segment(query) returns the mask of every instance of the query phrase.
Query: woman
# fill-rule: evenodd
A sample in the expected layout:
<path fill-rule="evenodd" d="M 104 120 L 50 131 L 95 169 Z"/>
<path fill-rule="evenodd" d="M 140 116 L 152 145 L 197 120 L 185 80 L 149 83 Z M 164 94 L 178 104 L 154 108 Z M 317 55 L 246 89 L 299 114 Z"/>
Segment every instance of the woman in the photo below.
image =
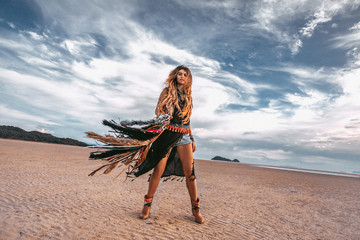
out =
<path fill-rule="evenodd" d="M 184 66 L 179 66 L 170 72 L 169 76 L 166 82 L 167 87 L 162 92 L 159 98 L 155 113 L 158 116 L 165 113 L 169 114 L 172 117 L 168 126 L 167 130 L 172 131 L 181 132 L 182 135 L 179 141 L 175 144 L 177 153 L 180 159 L 182 167 L 186 180 L 186 184 L 190 197 L 193 208 L 192 210 L 195 217 L 196 222 L 203 223 L 204 221 L 199 208 L 199 200 L 197 197 L 197 189 L 193 166 L 193 153 L 196 149 L 190 126 L 190 118 L 192 111 L 192 99 L 191 95 L 192 77 L 190 69 Z M 141 219 L 147 219 L 149 215 L 152 201 L 159 183 L 160 179 L 164 172 L 170 152 L 158 162 L 150 178 L 148 191 L 145 197 L 145 201 L 143 209 L 140 215 Z"/>
<path fill-rule="evenodd" d="M 149 217 L 152 201 L 160 181 L 161 176 L 166 180 L 175 176 L 186 178 L 186 185 L 190 196 L 192 207 L 192 212 L 195 217 L 195 222 L 202 224 L 204 221 L 199 208 L 199 201 L 197 194 L 196 178 L 194 172 L 193 153 L 196 149 L 190 126 L 190 118 L 192 111 L 192 99 L 191 95 L 192 77 L 190 70 L 186 67 L 181 65 L 171 71 L 166 81 L 166 85 L 159 98 L 155 112 L 157 117 L 148 121 L 123 121 L 118 124 L 114 121 L 103 120 L 103 124 L 111 127 L 116 136 L 101 136 L 92 132 L 87 133 L 88 137 L 96 139 L 108 144 L 99 148 L 105 149 L 105 151 L 99 151 L 91 153 L 90 159 L 102 159 L 108 162 L 88 175 L 92 175 L 101 169 L 105 168 L 104 174 L 110 173 L 119 163 L 128 168 L 127 175 L 130 177 L 138 177 L 154 169 L 150 177 L 148 191 L 144 199 L 144 206 L 140 214 L 140 218 L 145 219 Z"/>

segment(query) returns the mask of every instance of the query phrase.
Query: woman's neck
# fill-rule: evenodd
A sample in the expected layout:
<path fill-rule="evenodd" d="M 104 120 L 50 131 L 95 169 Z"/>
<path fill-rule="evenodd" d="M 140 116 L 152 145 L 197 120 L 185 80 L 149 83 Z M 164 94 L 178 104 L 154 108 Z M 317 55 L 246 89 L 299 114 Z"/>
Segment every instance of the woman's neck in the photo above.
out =
<path fill-rule="evenodd" d="M 179 90 L 182 94 L 184 91 L 184 86 L 182 85 L 177 85 L 178 92 Z"/>

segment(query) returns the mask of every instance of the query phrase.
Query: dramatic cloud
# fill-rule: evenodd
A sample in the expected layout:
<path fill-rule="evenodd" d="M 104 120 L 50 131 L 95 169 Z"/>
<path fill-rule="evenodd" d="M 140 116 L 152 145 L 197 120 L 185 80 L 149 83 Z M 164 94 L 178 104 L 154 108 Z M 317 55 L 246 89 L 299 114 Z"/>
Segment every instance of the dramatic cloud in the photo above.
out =
<path fill-rule="evenodd" d="M 36 129 L 62 137 L 71 137 L 85 141 L 84 132 L 90 130 L 103 134 L 108 130 L 100 125 L 102 118 L 147 119 L 153 117 L 155 105 L 169 71 L 179 64 L 185 64 L 191 68 L 194 78 L 193 87 L 194 109 L 191 123 L 198 147 L 194 157 L 208 159 L 216 155 L 238 159 L 243 162 L 345 171 L 360 171 L 359 137 L 360 107 L 357 98 L 360 91 L 360 37 L 359 25 L 360 1 L 231 1 L 174 1 L 170 2 L 148 1 L 86 1 L 86 7 L 83 1 L 28 1 L 18 0 L 2 4 L 0 11 L 0 110 L 2 114 L 0 124 L 15 125 L 30 130 Z"/>
<path fill-rule="evenodd" d="M 359 22 L 355 24 L 350 28 L 348 29 L 350 30 L 359 30 L 360 28 L 360 22 Z"/>

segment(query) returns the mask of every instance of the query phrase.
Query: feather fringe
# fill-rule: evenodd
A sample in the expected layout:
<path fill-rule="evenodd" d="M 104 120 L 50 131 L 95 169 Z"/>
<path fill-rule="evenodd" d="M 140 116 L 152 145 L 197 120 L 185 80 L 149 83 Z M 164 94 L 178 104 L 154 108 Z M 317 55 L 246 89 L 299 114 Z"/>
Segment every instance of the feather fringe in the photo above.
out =
<path fill-rule="evenodd" d="M 88 138 L 92 138 L 98 140 L 103 143 L 113 145 L 125 146 L 132 145 L 146 145 L 148 144 L 148 140 L 144 141 L 140 141 L 135 139 L 123 138 L 119 138 L 109 135 L 102 136 L 93 132 L 86 132 Z"/>
<path fill-rule="evenodd" d="M 117 167 L 124 167 L 115 178 L 116 178 L 127 169 L 128 176 L 135 171 L 136 167 L 143 163 L 145 160 L 151 143 L 155 141 L 160 134 L 165 130 L 169 123 L 170 115 L 164 114 L 156 118 L 146 121 L 121 121 L 119 124 L 112 120 L 103 120 L 103 124 L 112 128 L 112 132 L 117 136 L 105 135 L 107 136 L 102 136 L 93 132 L 86 132 L 87 137 L 95 139 L 107 145 L 98 147 L 99 150 L 91 153 L 89 159 L 101 159 L 107 162 L 90 173 L 89 176 L 93 176 L 97 172 L 104 169 L 104 174 L 108 174 Z M 137 128 L 133 126 L 140 126 Z"/>
<path fill-rule="evenodd" d="M 125 127 L 118 124 L 114 121 L 113 120 L 109 121 L 107 120 L 103 120 L 103 124 L 112 128 L 117 135 L 118 138 L 130 138 L 140 140 L 147 140 L 153 137 L 157 134 L 156 132 L 148 131 L 141 129 L 126 127 L 125 125 Z"/>

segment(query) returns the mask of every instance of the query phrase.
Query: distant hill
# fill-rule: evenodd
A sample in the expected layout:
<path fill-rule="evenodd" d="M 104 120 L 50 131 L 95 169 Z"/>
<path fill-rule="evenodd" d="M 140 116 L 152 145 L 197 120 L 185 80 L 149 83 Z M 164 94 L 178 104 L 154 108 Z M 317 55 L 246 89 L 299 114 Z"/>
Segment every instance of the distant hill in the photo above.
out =
<path fill-rule="evenodd" d="M 87 146 L 89 145 L 85 143 L 80 141 L 69 138 L 59 138 L 47 133 L 43 133 L 36 131 L 26 131 L 18 127 L 0 125 L 0 138 L 11 139 L 23 140 L 28 141 L 45 142 L 49 143 L 62 144 L 68 145 L 83 146 Z"/>
<path fill-rule="evenodd" d="M 212 160 L 222 161 L 233 162 L 241 162 L 237 159 L 233 159 L 235 160 L 228 159 L 220 156 L 216 156 L 211 159 Z"/>

